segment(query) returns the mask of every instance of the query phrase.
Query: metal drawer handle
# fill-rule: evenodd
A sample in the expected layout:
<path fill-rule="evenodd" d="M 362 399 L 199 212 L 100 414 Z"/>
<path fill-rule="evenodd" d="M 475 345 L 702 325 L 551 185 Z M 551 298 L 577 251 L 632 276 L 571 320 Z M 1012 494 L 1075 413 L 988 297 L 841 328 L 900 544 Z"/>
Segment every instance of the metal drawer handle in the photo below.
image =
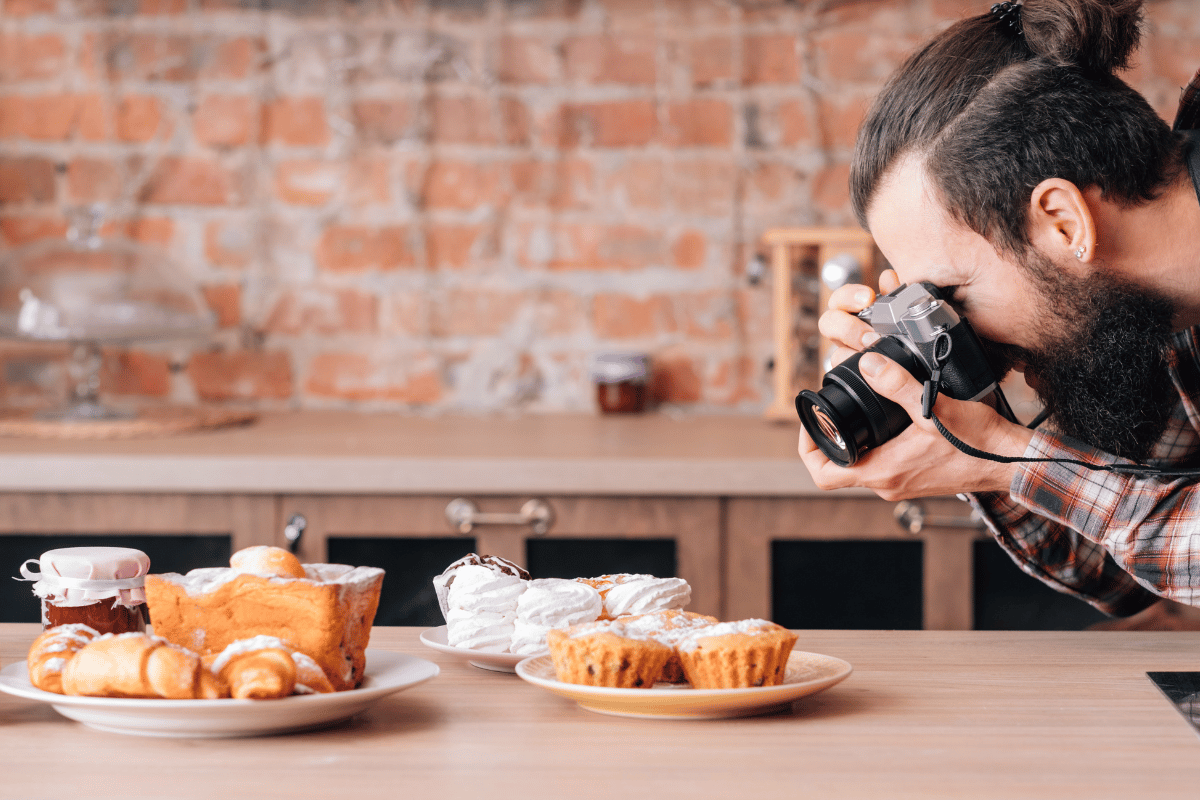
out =
<path fill-rule="evenodd" d="M 928 517 L 922 503 L 914 501 L 902 501 L 894 507 L 894 517 L 898 524 L 908 532 L 912 534 L 919 534 L 926 528 L 966 528 L 982 530 L 986 527 L 981 517 L 973 509 L 969 516 L 963 517 Z"/>
<path fill-rule="evenodd" d="M 298 550 L 301 539 L 307 527 L 307 520 L 305 516 L 297 513 L 292 515 L 285 526 L 283 533 L 289 550 L 294 553 Z"/>
<path fill-rule="evenodd" d="M 445 513 L 450 525 L 461 534 L 469 534 L 476 525 L 529 525 L 534 535 L 541 536 L 546 534 L 554 520 L 553 510 L 545 500 L 531 499 L 525 502 L 518 513 L 481 513 L 476 503 L 466 498 L 457 498 L 448 503 Z"/>

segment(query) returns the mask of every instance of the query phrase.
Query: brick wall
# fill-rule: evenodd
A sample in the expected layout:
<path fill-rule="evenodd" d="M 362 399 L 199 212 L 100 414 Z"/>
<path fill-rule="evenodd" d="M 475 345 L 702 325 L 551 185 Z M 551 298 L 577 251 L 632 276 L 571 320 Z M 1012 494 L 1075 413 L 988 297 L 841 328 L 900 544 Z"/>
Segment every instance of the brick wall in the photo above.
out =
<path fill-rule="evenodd" d="M 656 359 L 655 393 L 665 403 L 705 410 L 757 413 L 769 399 L 770 287 L 750 285 L 745 271 L 762 230 L 779 225 L 853 225 L 846 198 L 847 161 L 863 106 L 908 49 L 973 4 L 957 0 L 744 0 L 4 0 L 0 20 L 0 247 L 63 234 L 71 207 L 100 202 L 110 208 L 109 230 L 161 245 L 198 285 L 221 322 L 216 338 L 201 345 L 148 345 L 105 352 L 104 391 L 148 403 L 195 401 L 277 407 L 590 410 L 587 356 L 599 350 L 643 350 Z M 1200 65 L 1200 19 L 1189 0 L 1150 2 L 1147 46 L 1130 78 L 1169 117 L 1181 86 Z M 0 404 L 28 405 L 60 399 L 67 380 L 61 350 L 6 343 L 0 351 Z"/>

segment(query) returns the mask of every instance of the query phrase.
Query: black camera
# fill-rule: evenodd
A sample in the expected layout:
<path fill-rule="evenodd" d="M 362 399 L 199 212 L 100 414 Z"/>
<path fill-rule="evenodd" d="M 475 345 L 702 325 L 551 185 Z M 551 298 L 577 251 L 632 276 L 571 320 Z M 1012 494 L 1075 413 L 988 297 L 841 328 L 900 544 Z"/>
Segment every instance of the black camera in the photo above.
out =
<path fill-rule="evenodd" d="M 859 313 L 883 338 L 862 352 L 877 352 L 898 363 L 925 386 L 925 416 L 929 416 L 938 391 L 958 400 L 979 401 L 995 393 L 999 412 L 1011 420 L 1015 420 L 998 386 L 998 380 L 987 360 L 982 344 L 970 325 L 942 297 L 937 287 L 929 283 L 902 285 Z M 853 466 L 864 452 L 895 437 L 912 422 L 907 412 L 899 405 L 875 393 L 862 377 L 858 367 L 861 351 L 825 373 L 820 391 L 803 390 L 796 398 L 796 409 L 810 436 L 826 456 L 841 466 Z"/>

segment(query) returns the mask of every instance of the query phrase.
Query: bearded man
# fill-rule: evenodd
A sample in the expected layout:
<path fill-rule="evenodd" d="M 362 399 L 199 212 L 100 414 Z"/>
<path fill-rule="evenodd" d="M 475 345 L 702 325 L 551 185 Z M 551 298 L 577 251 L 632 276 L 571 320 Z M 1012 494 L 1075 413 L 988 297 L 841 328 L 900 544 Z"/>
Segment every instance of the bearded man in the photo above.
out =
<path fill-rule="evenodd" d="M 893 269 L 881 277 L 880 292 L 916 282 L 933 282 L 984 339 L 998 372 L 1017 369 L 1047 405 L 1049 424 L 1035 431 L 1010 422 L 986 404 L 938 397 L 934 413 L 957 438 L 979 450 L 1019 461 L 984 461 L 959 452 L 921 413 L 922 385 L 903 368 L 877 353 L 864 354 L 858 367 L 875 392 L 903 406 L 914 423 L 847 469 L 830 461 L 805 433 L 799 451 L 819 488 L 868 487 L 886 500 L 965 493 L 999 542 L 1026 572 L 1125 621 L 1123 627 L 1190 627 L 1200 616 L 1200 477 L 1156 477 L 1088 469 L 1125 461 L 1178 468 L 1200 467 L 1200 266 L 1200 130 L 1200 74 L 1186 92 L 1173 130 L 1117 75 L 1138 45 L 1141 0 L 1027 0 L 960 21 L 925 45 L 899 68 L 874 103 L 860 131 L 851 172 L 851 196 L 856 212 Z M 871 345 L 879 336 L 855 314 L 876 298 L 867 286 L 847 286 L 834 293 L 819 329 L 843 348 L 834 360 Z"/>

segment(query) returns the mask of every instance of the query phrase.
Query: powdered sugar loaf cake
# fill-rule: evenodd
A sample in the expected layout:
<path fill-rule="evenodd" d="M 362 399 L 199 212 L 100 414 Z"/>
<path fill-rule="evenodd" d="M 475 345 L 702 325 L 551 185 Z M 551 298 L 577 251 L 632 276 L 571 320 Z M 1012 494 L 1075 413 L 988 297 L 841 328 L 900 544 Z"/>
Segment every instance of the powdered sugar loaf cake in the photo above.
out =
<path fill-rule="evenodd" d="M 146 577 L 147 605 L 155 634 L 203 655 L 219 653 L 235 641 L 256 636 L 274 636 L 318 662 L 338 691 L 359 686 L 365 669 L 365 651 L 378 605 L 384 570 L 377 568 L 330 564 L 299 564 L 291 554 L 279 548 L 250 548 L 256 552 L 238 551 L 231 560 L 235 567 L 197 569 L 182 575 L 177 573 L 151 574 Z"/>

